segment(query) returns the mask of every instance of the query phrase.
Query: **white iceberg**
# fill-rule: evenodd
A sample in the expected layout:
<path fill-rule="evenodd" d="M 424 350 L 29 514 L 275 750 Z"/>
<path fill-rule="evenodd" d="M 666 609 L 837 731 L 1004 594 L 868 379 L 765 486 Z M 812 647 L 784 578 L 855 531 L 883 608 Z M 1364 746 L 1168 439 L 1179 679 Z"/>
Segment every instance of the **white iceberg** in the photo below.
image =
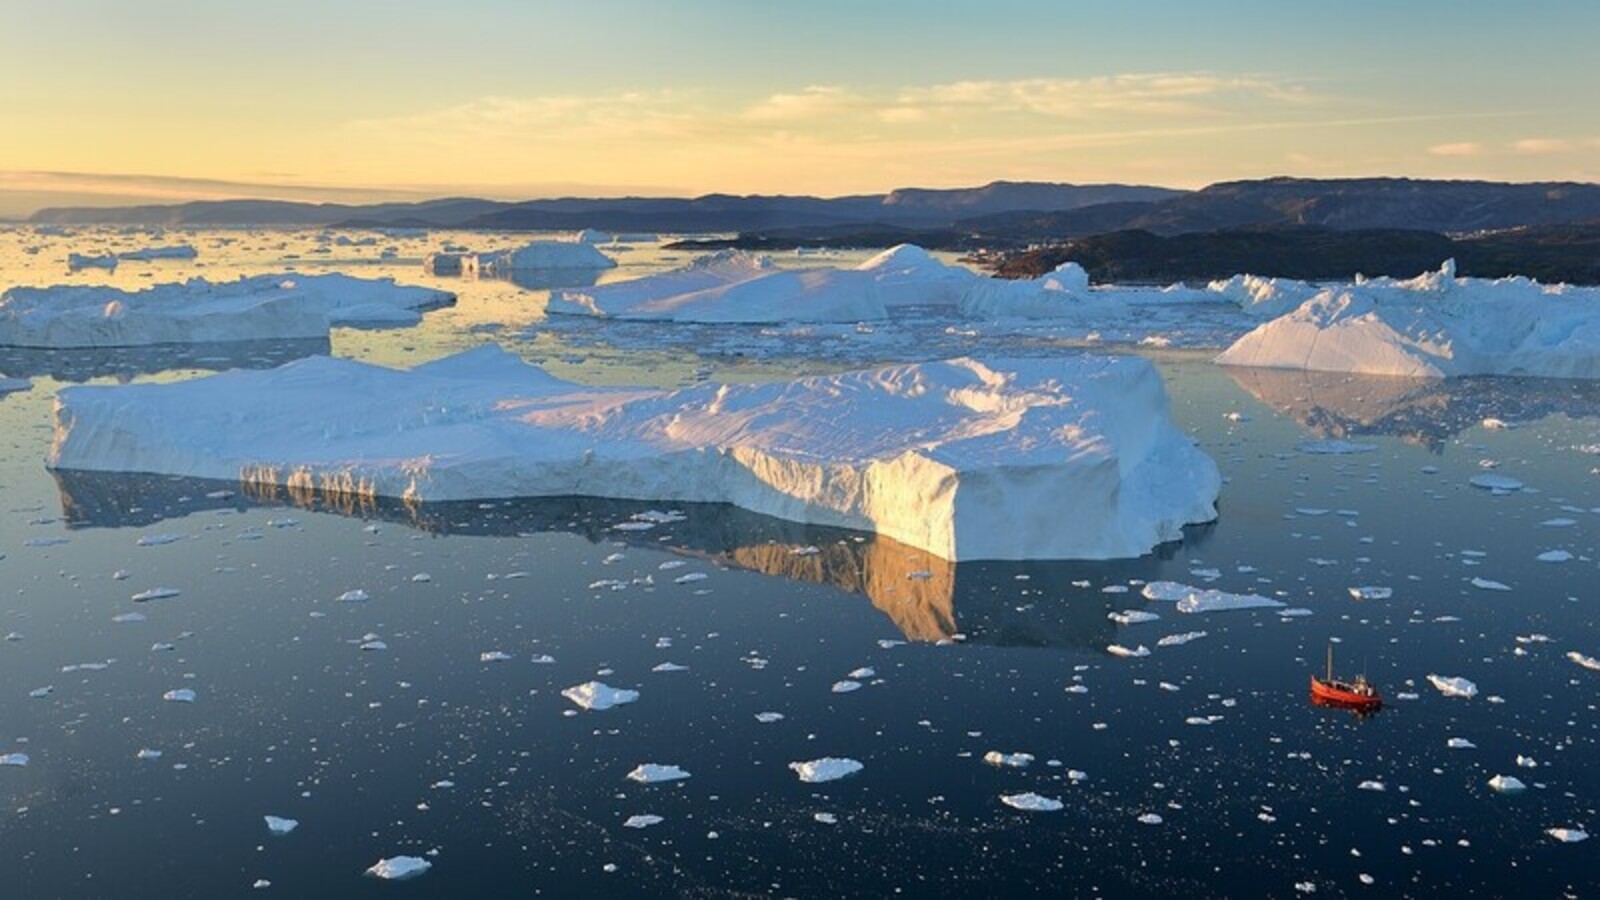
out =
<path fill-rule="evenodd" d="M 1290 312 L 1247 333 L 1216 359 L 1221 364 L 1393 376 L 1442 377 L 1473 375 L 1521 375 L 1567 378 L 1600 378 L 1600 288 L 1546 286 L 1522 277 L 1491 280 L 1456 277 L 1453 259 L 1436 271 L 1403 282 L 1384 278 L 1324 289 Z"/>
<path fill-rule="evenodd" d="M 801 762 L 790 762 L 789 767 L 796 772 L 800 780 L 807 783 L 820 783 L 834 781 L 860 772 L 865 767 L 859 761 L 848 758 L 823 757 L 818 759 Z"/>
<path fill-rule="evenodd" d="M 1321 288 L 1308 282 L 1284 278 L 1270 278 L 1249 274 L 1238 274 L 1228 279 L 1209 282 L 1208 290 L 1237 305 L 1247 314 L 1255 318 L 1275 318 L 1292 311 L 1320 292 Z"/>
<path fill-rule="evenodd" d="M 1564 843 L 1576 843 L 1588 840 L 1590 836 L 1585 830 L 1578 828 L 1554 827 L 1546 830 L 1546 834 L 1557 841 Z"/>
<path fill-rule="evenodd" d="M 698 323 L 852 322 L 883 319 L 888 315 L 872 273 L 829 268 L 777 269 L 768 258 L 732 250 L 698 258 L 683 268 L 627 282 L 552 291 L 547 312 L 626 319 Z"/>
<path fill-rule="evenodd" d="M 1476 684 L 1466 678 L 1441 676 L 1436 674 L 1429 674 L 1427 677 L 1430 683 L 1442 694 L 1448 697 L 1458 697 L 1468 699 L 1475 697 L 1479 691 Z"/>
<path fill-rule="evenodd" d="M 636 701 L 639 697 L 639 691 L 613 688 L 599 681 L 591 681 L 565 689 L 561 692 L 562 696 L 586 710 L 599 711 Z"/>
<path fill-rule="evenodd" d="M 1064 805 L 1060 800 L 1043 796 L 1033 792 L 1000 795 L 1001 802 L 1008 806 L 1019 810 L 1031 812 L 1054 812 L 1062 810 Z"/>
<path fill-rule="evenodd" d="M 1158 371 L 1144 359 L 1075 356 L 987 363 L 967 358 L 757 385 L 701 385 L 678 391 L 586 387 L 564 382 L 492 345 L 403 371 L 342 359 L 310 358 L 268 371 L 235 371 L 179 383 L 70 387 L 59 394 L 50 464 L 55 468 L 171 474 L 279 485 L 338 494 L 438 500 L 528 496 L 580 496 L 729 503 L 755 512 L 799 522 L 874 531 L 951 560 L 1134 557 L 1182 536 L 1182 525 L 1213 520 L 1221 478 L 1214 463 L 1174 426 Z"/>
<path fill-rule="evenodd" d="M 532 242 L 518 249 L 494 251 L 476 255 L 476 269 L 484 275 L 500 276 L 518 272 L 558 269 L 606 269 L 615 267 L 616 263 L 589 243 L 542 240 Z"/>
<path fill-rule="evenodd" d="M 263 817 L 269 832 L 276 836 L 281 836 L 289 834 L 297 828 L 299 824 L 298 820 L 268 815 Z"/>
<path fill-rule="evenodd" d="M 1032 279 L 978 278 L 969 283 L 957 302 L 960 310 L 966 316 L 985 319 L 1004 318 L 1045 318 L 1070 314 L 1089 302 L 1089 276 L 1082 266 L 1074 262 L 1065 262 L 1048 274 Z"/>
<path fill-rule="evenodd" d="M 47 348 L 138 346 L 156 344 L 326 338 L 332 326 L 392 327 L 416 324 L 422 311 L 453 303 L 454 295 L 428 288 L 398 285 L 391 279 L 364 280 L 340 274 L 298 275 L 251 276 L 231 282 L 212 283 L 203 279 L 157 285 L 137 292 L 102 286 L 17 287 L 0 294 L 0 345 Z"/>
<path fill-rule="evenodd" d="M 419 857 L 403 855 L 382 859 L 364 871 L 367 876 L 385 880 L 403 880 L 418 877 L 431 869 L 431 862 Z"/>
<path fill-rule="evenodd" d="M 1493 790 L 1500 793 L 1515 793 L 1524 791 L 1526 787 L 1525 783 L 1515 776 L 1497 774 L 1488 781 L 1488 786 Z"/>
<path fill-rule="evenodd" d="M 628 773 L 626 777 L 631 780 L 645 784 L 659 783 L 686 779 L 692 776 L 689 772 L 678 766 L 649 763 L 639 765 Z"/>
<path fill-rule="evenodd" d="M 1213 589 L 1204 589 L 1169 581 L 1158 581 L 1146 584 L 1142 590 L 1143 596 L 1151 600 L 1175 602 L 1177 611 L 1192 614 L 1259 608 L 1284 608 L 1284 603 L 1257 594 L 1239 594 Z"/>
<path fill-rule="evenodd" d="M 0 754 L 0 766 L 21 767 L 27 766 L 30 760 L 28 754 L 19 752 Z"/>

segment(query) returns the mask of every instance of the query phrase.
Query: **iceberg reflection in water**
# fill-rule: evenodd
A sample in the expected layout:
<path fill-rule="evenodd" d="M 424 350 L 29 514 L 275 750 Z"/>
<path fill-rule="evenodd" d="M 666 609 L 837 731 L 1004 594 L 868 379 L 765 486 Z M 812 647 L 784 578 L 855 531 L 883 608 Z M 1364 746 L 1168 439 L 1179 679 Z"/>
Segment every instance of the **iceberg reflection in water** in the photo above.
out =
<path fill-rule="evenodd" d="M 254 508 L 295 508 L 402 525 L 435 535 L 515 538 L 550 532 L 573 534 L 595 543 L 616 543 L 701 559 L 719 565 L 831 588 L 867 598 L 911 642 L 959 640 L 1003 646 L 1099 649 L 1115 637 L 1107 594 L 1092 593 L 1063 600 L 1060 591 L 1072 581 L 1086 579 L 1099 583 L 1147 577 L 1181 545 L 1161 545 L 1153 556 L 1133 560 L 989 562 L 955 563 L 884 537 L 841 529 L 803 525 L 720 504 L 663 504 L 575 497 L 414 504 L 362 495 L 138 474 L 54 471 L 64 519 L 69 529 L 146 527 L 172 519 L 221 510 L 245 511 Z M 664 508 L 685 514 L 646 530 L 617 529 L 617 524 L 641 520 L 643 513 Z M 1214 525 L 1187 527 L 1184 542 L 1192 550 L 1203 545 Z M 1039 585 L 1037 602 L 1018 603 L 1018 582 Z"/>
<path fill-rule="evenodd" d="M 1438 453 L 1451 438 L 1492 418 L 1511 423 L 1526 423 L 1558 414 L 1574 418 L 1600 417 L 1600 381 L 1482 376 L 1445 379 L 1378 376 L 1258 368 L 1224 367 L 1239 386 L 1265 404 L 1322 437 L 1394 436 Z"/>

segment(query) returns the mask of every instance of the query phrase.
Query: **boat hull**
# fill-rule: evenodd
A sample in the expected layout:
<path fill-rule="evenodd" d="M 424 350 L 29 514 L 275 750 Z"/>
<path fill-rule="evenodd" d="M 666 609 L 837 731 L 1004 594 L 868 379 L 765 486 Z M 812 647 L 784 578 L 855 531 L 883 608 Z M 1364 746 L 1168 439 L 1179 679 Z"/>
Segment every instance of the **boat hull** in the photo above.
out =
<path fill-rule="evenodd" d="M 1382 706 L 1382 699 L 1374 695 L 1360 694 L 1340 688 L 1319 679 L 1313 675 L 1310 681 L 1310 690 L 1312 701 L 1321 704 L 1361 710 L 1375 710 Z"/>

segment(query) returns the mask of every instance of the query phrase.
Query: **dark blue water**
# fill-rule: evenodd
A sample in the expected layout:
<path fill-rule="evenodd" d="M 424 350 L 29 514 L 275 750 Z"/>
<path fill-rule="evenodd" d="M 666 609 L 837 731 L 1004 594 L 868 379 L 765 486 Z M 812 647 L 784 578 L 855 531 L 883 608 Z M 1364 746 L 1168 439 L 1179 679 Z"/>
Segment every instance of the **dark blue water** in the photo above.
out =
<path fill-rule="evenodd" d="M 1596 892 L 1596 842 L 1560 845 L 1544 829 L 1596 826 L 1599 673 L 1574 665 L 1565 653 L 1600 654 L 1595 537 L 1600 530 L 1600 392 L 1585 384 L 1492 381 L 1427 384 L 1226 371 L 1187 357 L 1162 362 L 1179 419 L 1227 475 L 1220 519 L 1146 559 L 1100 563 L 949 563 L 868 535 L 796 526 L 717 506 L 672 506 L 685 517 L 641 532 L 614 529 L 652 505 L 578 500 L 367 506 L 148 476 L 51 475 L 43 469 L 54 377 L 160 377 L 164 366 L 46 373 L 30 392 L 0 397 L 0 631 L 21 636 L 0 644 L 0 753 L 28 753 L 27 767 L 0 767 L 0 894 L 22 897 L 215 897 L 245 894 L 262 878 L 269 896 L 785 895 L 1268 895 L 1547 896 Z M 1391 701 L 1368 719 L 1309 705 L 1306 684 L 1334 637 L 1343 671 L 1366 670 Z M 1139 596 L 1139 582 L 1160 579 L 1269 595 L 1310 615 L 1254 610 L 1187 616 Z M 642 693 L 638 702 L 605 711 L 578 711 L 559 691 L 594 678 Z M 825 756 L 860 759 L 863 772 L 835 783 L 803 785 L 787 764 Z M 426 856 L 434 868 L 412 883 L 385 883 L 361 876 L 381 856 Z M 624 776 L 645 761 L 684 766 L 687 781 L 640 786 Z M 1528 489 L 1499 497 L 1467 484 L 1490 463 Z M 998 799 L 1027 790 L 1062 800 L 1060 813 L 1020 813 Z M 1357 455 L 1310 455 L 1296 446 L 1329 436 L 1371 445 Z M 1430 672 L 1474 680 L 1476 699 L 1446 698 L 1425 681 Z M 995 768 L 980 759 L 987 750 L 1033 753 L 1029 768 Z M 1160 613 L 1160 621 L 1120 627 L 1106 613 L 1131 607 Z M 1499 773 L 1527 782 L 1523 795 L 1496 795 L 1485 783 Z M 1347 589 L 1361 584 L 1393 587 L 1390 600 L 1354 601 Z M 876 670 L 851 694 L 830 688 L 860 666 Z M 300 820 L 292 835 L 269 836 L 264 814 Z M 1111 642 L 1153 650 L 1138 660 L 1107 655 Z M 1208 632 L 1184 646 L 1157 647 L 1163 634 Z M 142 604 L 129 597 L 157 586 L 182 594 Z M 175 688 L 195 690 L 194 704 L 162 701 Z M 621 824 L 644 813 L 664 820 L 643 830 Z M 1505 583 L 1509 592 L 1472 587 L 1473 576 Z M 1562 564 L 1535 559 L 1553 548 L 1574 555 Z M 1492 415 L 1519 427 L 1483 429 Z"/>

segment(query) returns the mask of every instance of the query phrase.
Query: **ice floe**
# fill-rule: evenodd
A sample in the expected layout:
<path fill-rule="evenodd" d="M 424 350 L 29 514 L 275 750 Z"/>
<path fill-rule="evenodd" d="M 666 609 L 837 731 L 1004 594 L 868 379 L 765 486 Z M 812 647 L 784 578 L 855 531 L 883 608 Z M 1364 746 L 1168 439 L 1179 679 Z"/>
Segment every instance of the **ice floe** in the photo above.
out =
<path fill-rule="evenodd" d="M 1063 802 L 1058 799 L 1043 796 L 1033 792 L 1000 795 L 1000 801 L 1004 804 L 1015 809 L 1030 812 L 1056 812 L 1064 808 Z"/>
<path fill-rule="evenodd" d="M 1563 843 L 1578 843 L 1588 840 L 1590 836 L 1584 829 L 1569 827 L 1554 827 L 1546 830 L 1546 834 L 1553 839 Z"/>
<path fill-rule="evenodd" d="M 638 783 L 649 784 L 666 782 L 686 779 L 690 777 L 690 773 L 679 766 L 650 763 L 645 763 L 637 766 L 627 774 L 627 778 Z"/>
<path fill-rule="evenodd" d="M 564 697 L 585 710 L 600 711 L 636 701 L 640 696 L 638 691 L 614 688 L 598 681 L 590 681 L 585 683 L 564 689 L 561 693 Z"/>
<path fill-rule="evenodd" d="M 281 836 L 289 834 L 297 828 L 299 824 L 298 820 L 268 815 L 263 817 L 270 833 L 276 836 Z"/>
<path fill-rule="evenodd" d="M 401 855 L 382 859 L 364 871 L 366 875 L 383 880 L 404 880 L 420 876 L 430 869 L 432 865 L 428 860 L 414 856 Z"/>
<path fill-rule="evenodd" d="M 597 250 L 592 244 L 583 242 L 539 240 L 513 250 L 494 251 L 476 255 L 476 268 L 482 274 L 496 276 L 508 276 L 516 272 L 568 269 L 606 269 L 616 267 L 616 262 Z"/>
<path fill-rule="evenodd" d="M 864 767 L 861 762 L 848 758 L 825 757 L 808 761 L 790 763 L 789 767 L 796 772 L 800 780 L 807 783 L 821 783 L 837 780 L 860 772 Z"/>
<path fill-rule="evenodd" d="M 1149 600 L 1175 602 L 1177 611 L 1192 614 L 1259 608 L 1280 608 L 1286 606 L 1282 602 L 1256 594 L 1238 594 L 1215 589 L 1205 589 L 1168 581 L 1157 581 L 1145 585 L 1140 592 Z"/>
<path fill-rule="evenodd" d="M 1465 678 L 1441 676 L 1436 674 L 1428 674 L 1427 679 L 1443 696 L 1469 699 L 1475 697 L 1479 691 L 1475 683 Z"/>
<path fill-rule="evenodd" d="M 201 279 L 157 285 L 138 292 L 100 286 L 17 287 L 0 294 L 0 345 L 51 348 L 135 346 L 158 344 L 326 338 L 334 326 L 395 327 L 416 324 L 422 311 L 452 303 L 454 295 L 429 288 L 398 285 L 391 279 L 366 280 L 332 272 L 320 275 L 288 274 L 263 275 L 216 283 Z"/>
<path fill-rule="evenodd" d="M 1239 339 L 1217 358 L 1222 364 L 1415 377 L 1442 377 L 1472 375 L 1524 375 L 1567 378 L 1600 378 L 1600 289 L 1542 285 L 1523 277 L 1492 280 L 1456 277 L 1453 259 L 1437 270 L 1405 281 L 1382 278 L 1326 288 L 1290 312 L 1264 324 Z"/>
<path fill-rule="evenodd" d="M 1136 556 L 1182 535 L 1182 525 L 1212 520 L 1221 479 L 1214 463 L 1173 425 L 1158 371 L 1144 359 L 1079 356 L 1008 361 L 952 360 L 753 385 L 702 385 L 678 391 L 586 387 L 564 382 L 492 345 L 403 371 L 319 356 L 268 371 L 235 371 L 179 383 L 73 387 L 60 392 L 51 464 L 55 468 L 176 474 L 417 500 L 564 495 L 721 502 L 793 521 L 874 531 L 948 559 L 1113 558 Z M 1060 517 L 1062 503 L 1071 503 L 1074 516 Z"/>

